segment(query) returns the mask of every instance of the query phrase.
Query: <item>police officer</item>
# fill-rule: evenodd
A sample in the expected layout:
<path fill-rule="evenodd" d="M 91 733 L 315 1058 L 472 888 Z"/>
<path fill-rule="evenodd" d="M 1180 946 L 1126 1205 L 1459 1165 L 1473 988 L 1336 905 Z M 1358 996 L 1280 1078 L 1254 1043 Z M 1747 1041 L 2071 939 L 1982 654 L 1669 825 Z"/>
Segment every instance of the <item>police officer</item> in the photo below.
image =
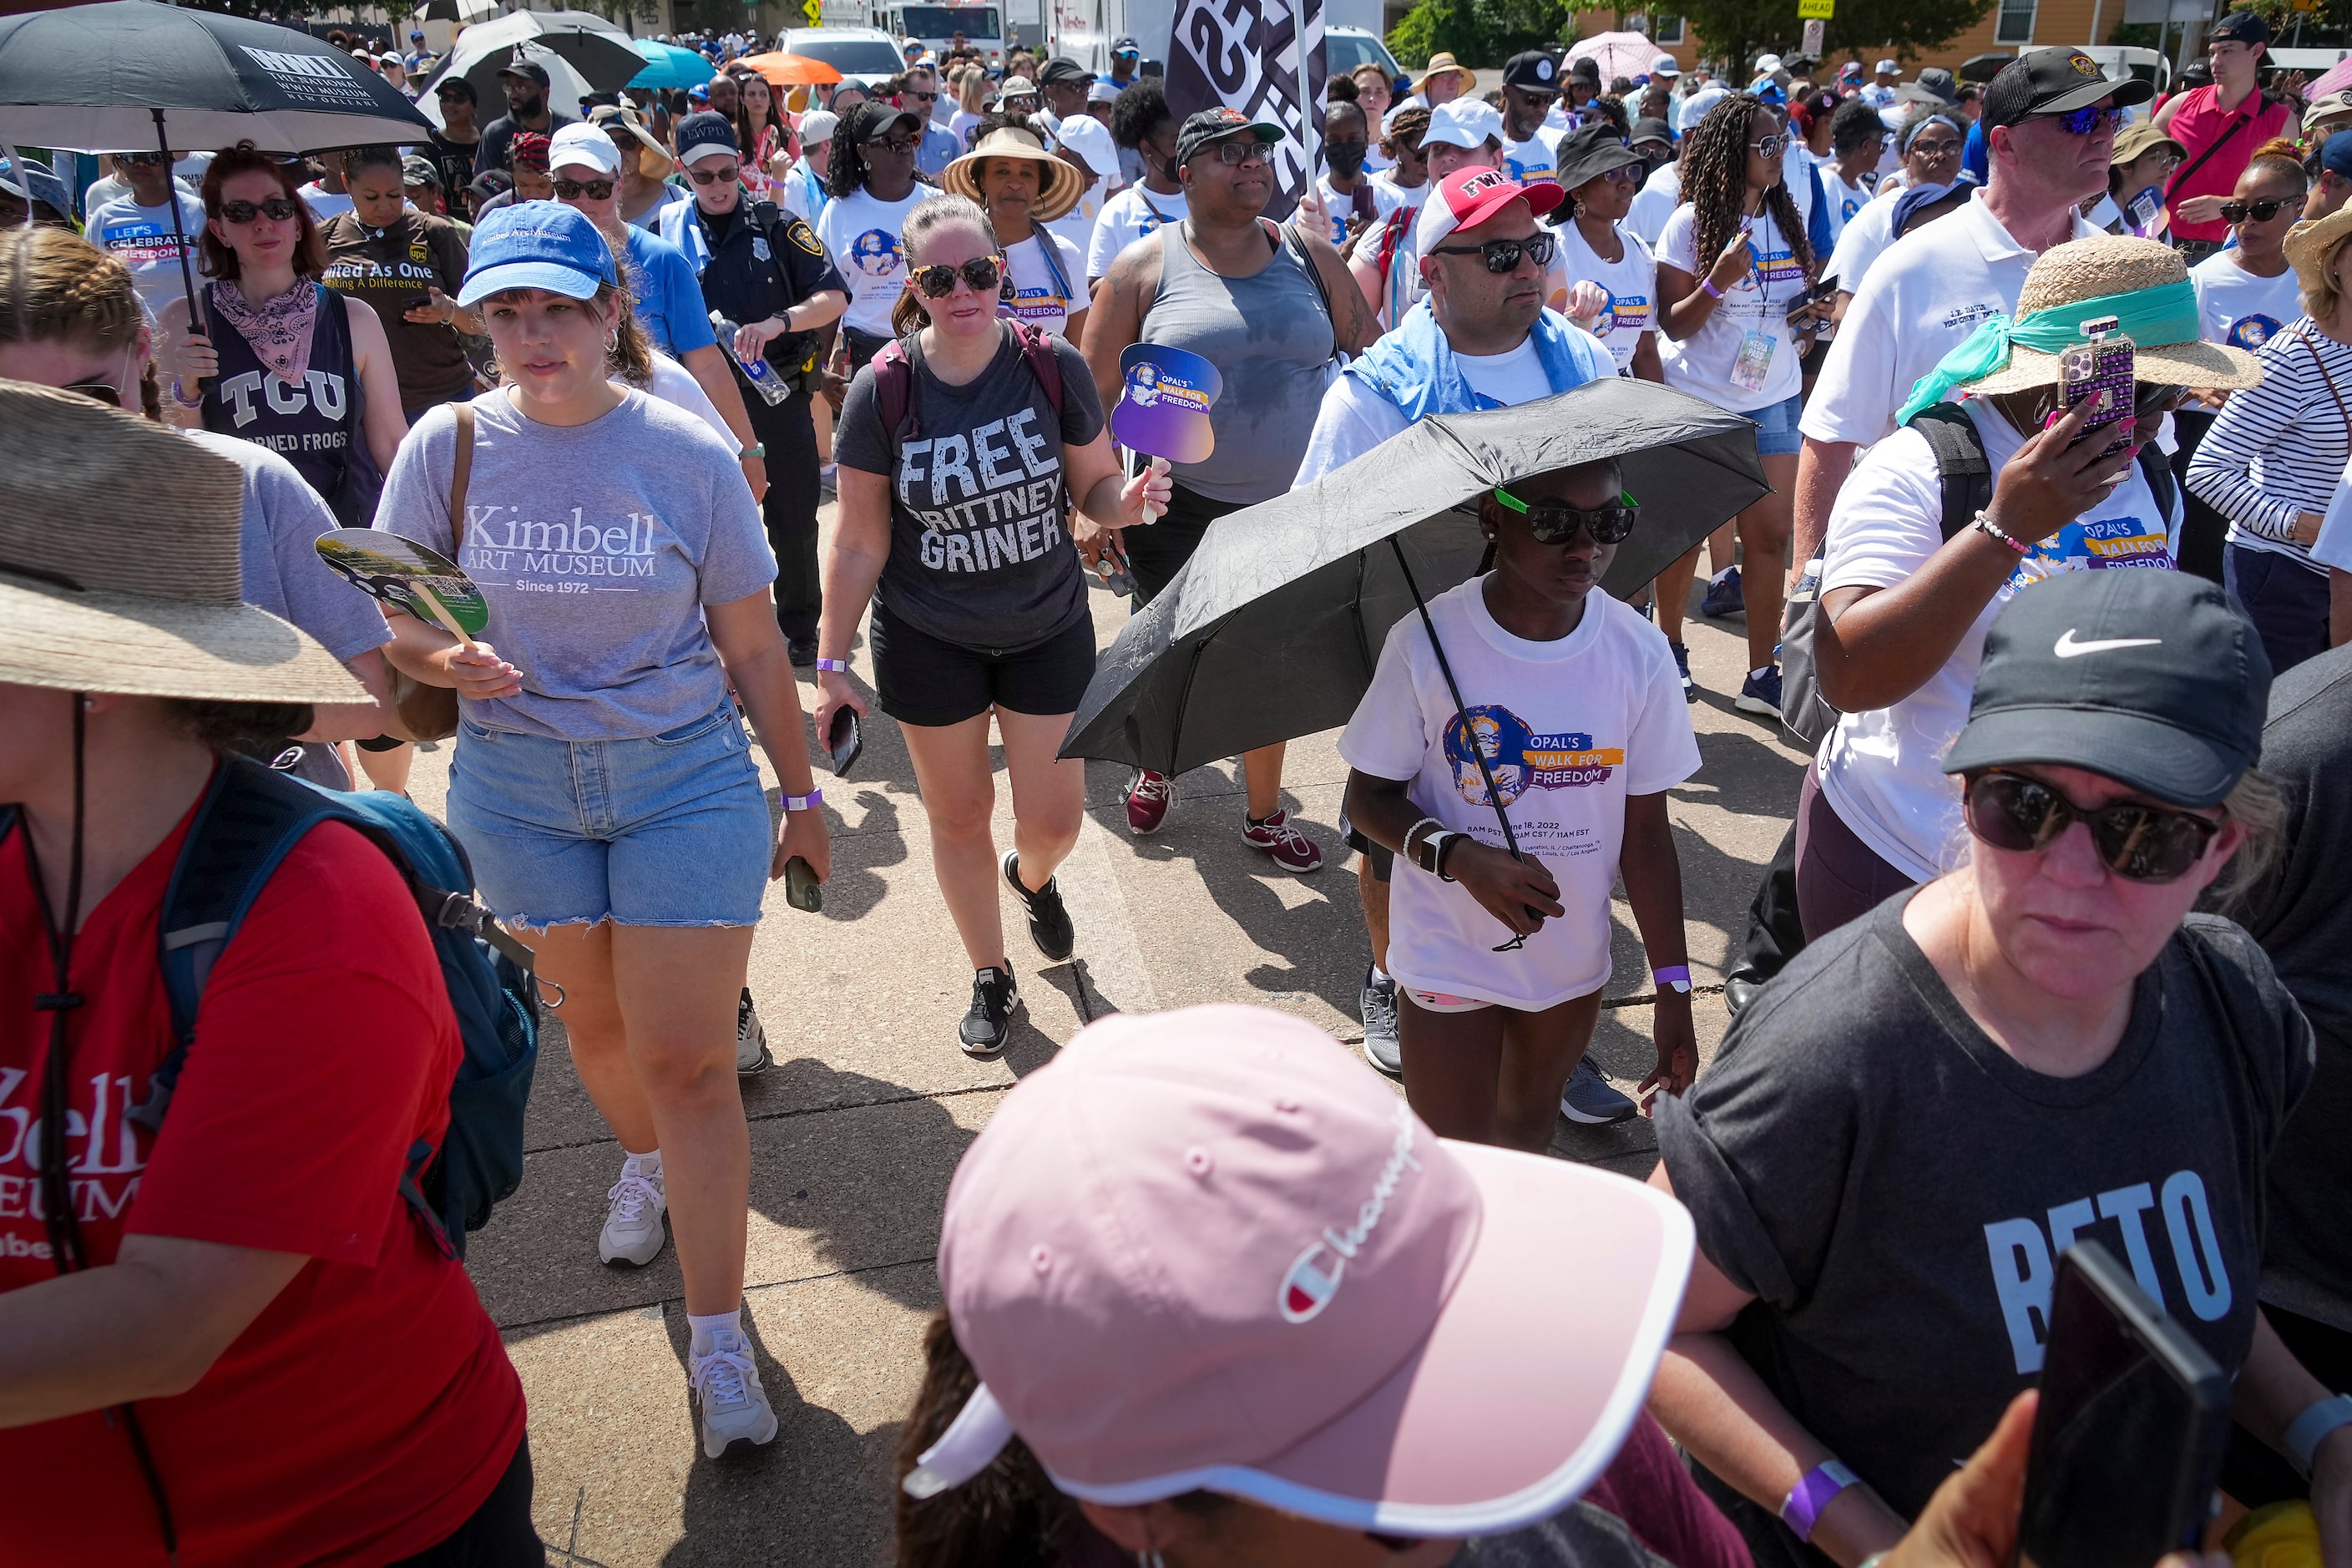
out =
<path fill-rule="evenodd" d="M 811 666 L 816 658 L 820 588 L 817 557 L 818 458 L 810 400 L 821 374 L 819 331 L 841 317 L 847 301 L 846 286 L 809 226 L 765 200 L 754 201 L 740 183 L 740 145 L 726 117 L 708 110 L 686 117 L 677 127 L 677 161 L 692 183 L 693 200 L 662 209 L 661 236 L 684 252 L 698 272 L 706 306 L 737 325 L 731 347 L 737 378 L 759 445 L 744 453 L 764 457 L 770 485 L 762 504 L 766 529 L 780 565 L 775 588 L 778 616 L 794 666 Z M 789 392 L 773 403 L 741 370 L 745 361 L 763 361 L 769 386 Z"/>

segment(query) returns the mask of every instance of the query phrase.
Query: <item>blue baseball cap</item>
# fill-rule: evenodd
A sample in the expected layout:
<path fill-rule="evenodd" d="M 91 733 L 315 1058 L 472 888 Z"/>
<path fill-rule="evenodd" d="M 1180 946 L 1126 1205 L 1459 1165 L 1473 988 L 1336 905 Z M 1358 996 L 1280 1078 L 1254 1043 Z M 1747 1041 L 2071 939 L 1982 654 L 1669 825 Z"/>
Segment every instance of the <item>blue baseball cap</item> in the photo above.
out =
<path fill-rule="evenodd" d="M 2352 179 L 2352 131 L 2339 131 L 2330 135 L 2323 145 L 2320 156 L 2320 164 L 2323 170 L 2334 173 L 2341 178 Z"/>
<path fill-rule="evenodd" d="M 574 208 L 551 201 L 532 201 L 493 209 L 475 226 L 468 266 L 457 300 L 468 308 L 494 293 L 515 289 L 540 289 L 580 300 L 593 297 L 601 285 L 619 284 L 610 246 L 592 222 Z"/>

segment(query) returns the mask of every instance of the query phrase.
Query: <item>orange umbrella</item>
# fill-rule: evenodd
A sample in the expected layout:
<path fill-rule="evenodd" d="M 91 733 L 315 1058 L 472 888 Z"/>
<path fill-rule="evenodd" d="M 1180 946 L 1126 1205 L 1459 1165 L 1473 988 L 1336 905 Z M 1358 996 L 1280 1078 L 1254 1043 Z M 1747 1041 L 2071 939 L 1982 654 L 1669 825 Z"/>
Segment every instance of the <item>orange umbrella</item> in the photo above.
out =
<path fill-rule="evenodd" d="M 836 83 L 842 79 L 840 72 L 835 68 L 818 59 L 782 51 L 774 51 L 743 58 L 733 63 L 757 70 L 772 86 L 779 88 Z"/>

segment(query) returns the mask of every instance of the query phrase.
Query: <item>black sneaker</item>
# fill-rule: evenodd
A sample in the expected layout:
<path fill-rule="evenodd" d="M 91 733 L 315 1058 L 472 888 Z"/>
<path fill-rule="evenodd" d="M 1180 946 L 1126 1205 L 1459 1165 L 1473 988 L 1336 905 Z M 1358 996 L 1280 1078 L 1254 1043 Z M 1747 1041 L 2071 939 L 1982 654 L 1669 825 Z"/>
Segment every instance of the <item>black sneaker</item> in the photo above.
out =
<path fill-rule="evenodd" d="M 958 1029 L 959 1046 L 970 1057 L 991 1059 L 1001 1053 L 1009 1037 L 1009 1020 L 1021 1003 L 1011 970 L 986 968 L 976 972 L 971 1005 Z"/>
<path fill-rule="evenodd" d="M 754 1076 L 766 1070 L 772 1063 L 772 1057 L 765 1042 L 764 1031 L 756 1012 L 751 992 L 745 986 L 740 994 L 737 1032 L 736 1069 L 740 1077 Z"/>
<path fill-rule="evenodd" d="M 1020 899 L 1027 913 L 1028 930 L 1037 949 L 1049 962 L 1067 961 L 1074 950 L 1074 927 L 1059 892 L 1056 879 L 1050 878 L 1045 887 L 1033 892 L 1024 887 L 1017 875 L 1017 853 L 1008 849 L 1001 859 L 1001 868 L 1005 880 Z"/>
<path fill-rule="evenodd" d="M 793 667 L 802 668 L 814 668 L 818 658 L 818 638 L 813 634 L 803 637 L 787 637 L 789 661 Z"/>

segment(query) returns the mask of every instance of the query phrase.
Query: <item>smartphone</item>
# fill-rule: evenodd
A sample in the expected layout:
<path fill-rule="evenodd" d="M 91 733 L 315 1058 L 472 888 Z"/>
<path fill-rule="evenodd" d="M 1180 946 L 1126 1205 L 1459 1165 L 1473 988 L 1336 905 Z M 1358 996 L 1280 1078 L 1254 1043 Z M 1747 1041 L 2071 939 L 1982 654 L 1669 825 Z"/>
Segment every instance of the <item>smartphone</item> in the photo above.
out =
<path fill-rule="evenodd" d="M 845 705 L 835 711 L 828 734 L 827 746 L 834 772 L 837 777 L 845 776 L 862 752 L 862 733 L 856 710 Z"/>
<path fill-rule="evenodd" d="M 2173 1550 L 2199 1545 L 2209 1519 L 2231 1419 L 2230 1379 L 2202 1347 L 2143 1292 L 2130 1273 L 2099 1242 L 2086 1241 L 2071 1246 L 2058 1259 L 2053 1289 L 2048 1337 L 2021 1521 L 2019 1563 L 2025 1568 L 2146 1568 Z"/>
<path fill-rule="evenodd" d="M 822 886 L 807 861 L 803 857 L 793 856 L 787 860 L 785 874 L 787 901 L 792 907 L 809 912 L 819 912 L 822 908 Z"/>
<path fill-rule="evenodd" d="M 2077 405 L 2090 405 L 2083 439 L 2089 439 L 2092 432 L 2128 417 L 2134 410 L 2135 349 L 2131 340 L 2116 332 L 2117 319 L 2110 317 L 2083 323 L 2082 331 L 2093 341 L 2068 347 L 2060 354 L 2058 406 L 2052 416 L 2052 422 Z"/>

